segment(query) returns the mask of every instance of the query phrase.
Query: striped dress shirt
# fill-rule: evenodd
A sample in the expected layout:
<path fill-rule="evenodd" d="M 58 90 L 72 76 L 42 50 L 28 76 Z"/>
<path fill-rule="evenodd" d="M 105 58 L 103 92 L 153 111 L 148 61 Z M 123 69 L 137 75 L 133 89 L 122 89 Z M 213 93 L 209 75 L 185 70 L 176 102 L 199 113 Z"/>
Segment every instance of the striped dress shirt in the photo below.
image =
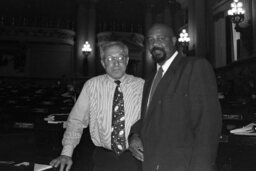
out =
<path fill-rule="evenodd" d="M 114 93 L 116 86 L 113 79 L 106 74 L 92 78 L 85 83 L 76 103 L 72 109 L 67 122 L 67 128 L 64 134 L 62 142 L 63 146 L 62 155 L 72 156 L 74 148 L 78 145 L 84 128 L 88 127 L 89 124 L 91 138 L 95 146 L 111 149 L 111 135 L 112 113 L 112 106 Z M 124 97 L 125 123 L 126 139 L 127 140 L 131 127 L 136 121 L 140 119 L 142 94 L 144 82 L 144 80 L 140 78 L 130 75 L 126 74 L 119 80 L 121 81 L 120 88 L 123 93 Z M 126 141 L 126 147 L 128 147 L 128 141 Z"/>

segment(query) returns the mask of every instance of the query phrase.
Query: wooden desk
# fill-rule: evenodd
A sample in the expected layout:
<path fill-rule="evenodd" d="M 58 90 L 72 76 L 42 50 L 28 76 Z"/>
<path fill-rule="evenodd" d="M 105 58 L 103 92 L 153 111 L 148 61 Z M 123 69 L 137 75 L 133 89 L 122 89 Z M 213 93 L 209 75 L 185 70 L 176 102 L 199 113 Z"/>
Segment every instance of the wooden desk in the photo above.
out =
<path fill-rule="evenodd" d="M 238 135 L 230 134 L 229 137 L 229 148 L 231 149 L 230 153 L 230 157 L 231 161 L 232 171 L 255 171 L 256 169 L 256 164 L 255 160 L 256 156 L 256 136 L 252 136 Z"/>

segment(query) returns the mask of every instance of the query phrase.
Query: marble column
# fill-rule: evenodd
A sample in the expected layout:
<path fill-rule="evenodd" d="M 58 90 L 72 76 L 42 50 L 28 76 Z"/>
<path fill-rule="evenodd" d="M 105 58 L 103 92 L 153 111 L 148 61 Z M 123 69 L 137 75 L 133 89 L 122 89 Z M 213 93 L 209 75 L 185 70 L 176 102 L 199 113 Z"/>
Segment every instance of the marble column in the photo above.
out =
<path fill-rule="evenodd" d="M 190 49 L 195 49 L 195 55 L 198 56 L 206 57 L 207 47 L 207 41 L 206 24 L 206 5 L 205 0 L 191 0 L 189 3 L 189 24 L 188 29 L 189 27 L 189 31 L 188 33 L 191 37 Z"/>
<path fill-rule="evenodd" d="M 148 77 L 154 72 L 155 68 L 155 64 L 151 56 L 151 55 L 148 50 L 147 37 L 145 37 L 145 49 L 146 47 L 145 56 L 143 62 L 143 67 L 144 73 L 143 71 L 144 78 L 147 78 Z M 151 4 L 148 4 L 145 16 L 145 34 L 146 34 L 148 30 L 152 25 L 153 18 L 152 17 Z"/>
<path fill-rule="evenodd" d="M 90 7 L 88 13 L 89 11 L 88 18 L 89 23 L 88 26 L 88 40 L 91 46 L 92 50 L 91 54 L 88 57 L 88 76 L 90 77 L 95 75 L 96 73 L 96 60 L 97 60 L 95 52 L 96 52 L 95 48 L 96 50 L 96 13 L 95 4 L 93 3 L 91 3 Z"/>
<path fill-rule="evenodd" d="M 88 29 L 87 16 L 88 12 L 85 4 L 81 3 L 78 4 L 77 17 L 77 21 L 76 40 L 76 57 L 74 62 L 75 64 L 75 76 L 80 77 L 81 77 L 85 76 L 85 72 L 86 68 L 85 69 L 86 61 L 84 55 L 83 55 L 81 50 L 82 50 L 83 45 L 87 39 L 87 33 Z"/>
<path fill-rule="evenodd" d="M 206 4 L 205 0 L 195 0 L 195 13 L 196 31 L 196 37 L 197 42 L 196 47 L 196 55 L 199 56 L 206 57 L 207 47 L 207 42 L 206 23 Z"/>
<path fill-rule="evenodd" d="M 152 16 L 152 11 L 151 6 L 149 3 L 146 8 L 145 19 L 145 32 L 147 32 L 147 31 L 151 26 L 153 21 Z"/>
<path fill-rule="evenodd" d="M 164 10 L 164 23 L 171 27 L 173 27 L 172 22 L 173 24 L 172 17 L 169 3 L 166 3 Z"/>
<path fill-rule="evenodd" d="M 194 5 L 195 3 L 194 1 L 196 0 L 191 0 L 189 1 L 188 10 L 188 33 L 190 37 L 189 48 L 190 52 L 192 50 L 194 51 L 195 50 L 196 42 L 196 28 L 195 24 L 196 26 L 195 19 L 195 9 Z"/>
<path fill-rule="evenodd" d="M 253 37 L 253 55 L 255 55 L 256 53 L 256 1 L 254 0 L 252 0 L 252 8 L 251 6 L 252 10 L 252 21 L 251 19 L 252 23 Z"/>
<path fill-rule="evenodd" d="M 212 47 L 216 47 L 214 45 L 215 42 L 214 41 L 215 36 L 214 35 L 214 19 L 212 7 L 214 3 L 215 5 L 215 0 L 207 0 L 207 9 L 208 9 L 206 13 L 207 13 L 206 15 L 207 19 L 206 24 L 207 22 L 207 31 L 208 39 L 207 37 L 208 43 L 208 49 L 206 53 L 206 55 L 208 58 L 211 64 L 215 67 L 216 60 L 214 54 L 215 54 L 214 52 L 214 48 Z"/>

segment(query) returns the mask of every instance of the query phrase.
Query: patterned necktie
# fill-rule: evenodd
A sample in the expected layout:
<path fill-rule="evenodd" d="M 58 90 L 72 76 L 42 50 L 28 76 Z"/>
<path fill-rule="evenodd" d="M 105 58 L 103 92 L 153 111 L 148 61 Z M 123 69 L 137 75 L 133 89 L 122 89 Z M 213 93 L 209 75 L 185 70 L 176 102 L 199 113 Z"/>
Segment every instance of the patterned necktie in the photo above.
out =
<path fill-rule="evenodd" d="M 125 124 L 124 105 L 123 94 L 121 91 L 120 86 L 120 82 L 121 81 L 117 80 L 115 82 L 117 85 L 114 94 L 113 104 L 112 113 L 112 123 L 111 142 L 111 147 L 116 154 L 118 155 L 122 153 L 126 148 L 125 129 Z"/>
<path fill-rule="evenodd" d="M 163 70 L 161 66 L 158 70 L 156 75 L 153 81 L 151 89 L 150 96 L 148 103 L 149 104 L 153 96 L 157 86 L 160 81 L 162 77 Z"/>

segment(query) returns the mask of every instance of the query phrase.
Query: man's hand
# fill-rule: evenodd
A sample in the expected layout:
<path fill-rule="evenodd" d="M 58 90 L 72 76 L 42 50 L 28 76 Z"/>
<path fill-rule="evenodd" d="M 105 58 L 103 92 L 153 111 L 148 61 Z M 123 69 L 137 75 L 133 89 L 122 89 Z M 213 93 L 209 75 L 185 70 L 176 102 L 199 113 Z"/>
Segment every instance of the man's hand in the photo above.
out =
<path fill-rule="evenodd" d="M 133 135 L 129 138 L 129 149 L 132 153 L 135 158 L 141 161 L 144 161 L 143 151 L 143 147 L 142 142 L 139 136 L 135 134 Z"/>
<path fill-rule="evenodd" d="M 50 165 L 56 168 L 60 165 L 60 169 L 59 171 L 69 171 L 71 167 L 73 162 L 71 157 L 63 155 L 60 156 L 54 159 L 50 162 Z M 66 169 L 64 170 L 64 169 L 66 165 Z"/>

